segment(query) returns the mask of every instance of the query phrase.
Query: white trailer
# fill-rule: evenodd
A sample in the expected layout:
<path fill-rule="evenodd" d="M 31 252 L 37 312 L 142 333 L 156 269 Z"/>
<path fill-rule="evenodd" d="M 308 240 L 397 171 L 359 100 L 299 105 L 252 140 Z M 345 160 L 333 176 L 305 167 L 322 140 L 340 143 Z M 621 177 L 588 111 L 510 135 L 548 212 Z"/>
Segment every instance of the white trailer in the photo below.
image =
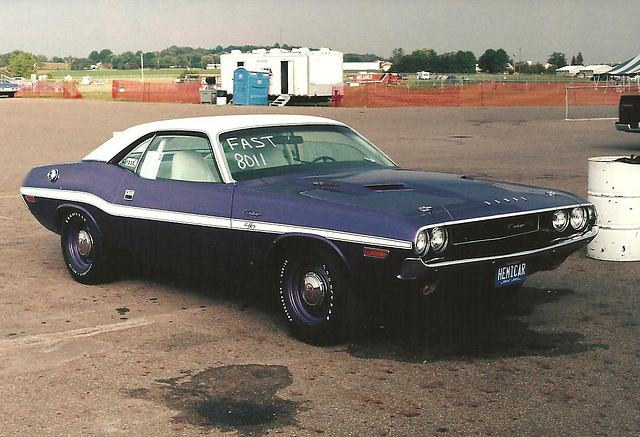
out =
<path fill-rule="evenodd" d="M 240 66 L 250 71 L 267 71 L 270 75 L 268 95 L 283 95 L 309 97 L 331 97 L 333 86 L 342 85 L 343 81 L 343 53 L 324 48 L 314 51 L 307 48 L 300 48 L 289 51 L 281 49 L 272 49 L 268 51 L 264 49 L 259 49 L 249 53 L 243 53 L 238 50 L 234 50 L 229 54 L 223 54 L 220 59 L 221 79 L 221 89 L 233 94 L 233 79 L 235 70 Z"/>

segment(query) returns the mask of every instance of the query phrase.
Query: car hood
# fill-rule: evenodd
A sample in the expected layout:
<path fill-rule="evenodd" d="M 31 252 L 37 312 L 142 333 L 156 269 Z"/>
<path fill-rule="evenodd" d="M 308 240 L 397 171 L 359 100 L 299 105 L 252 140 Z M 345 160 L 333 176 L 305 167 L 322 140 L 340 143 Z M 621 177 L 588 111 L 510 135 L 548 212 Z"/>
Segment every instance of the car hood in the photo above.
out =
<path fill-rule="evenodd" d="M 395 168 L 391 169 L 352 172 L 299 178 L 296 183 L 277 184 L 269 189 L 292 191 L 300 195 L 318 200 L 350 205 L 378 212 L 383 212 L 411 219 L 429 216 L 435 221 L 461 220 L 578 204 L 585 202 L 581 199 L 569 193 L 530 186 L 472 178 L 468 176 L 416 171 Z"/>

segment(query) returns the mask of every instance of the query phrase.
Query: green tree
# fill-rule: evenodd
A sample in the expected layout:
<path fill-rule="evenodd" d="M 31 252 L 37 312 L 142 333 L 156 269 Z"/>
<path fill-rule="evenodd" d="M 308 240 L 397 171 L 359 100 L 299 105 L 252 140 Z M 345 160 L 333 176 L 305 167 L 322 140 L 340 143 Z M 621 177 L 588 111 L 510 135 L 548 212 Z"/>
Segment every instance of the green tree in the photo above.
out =
<path fill-rule="evenodd" d="M 89 54 L 88 59 L 92 61 L 94 63 L 100 62 L 101 60 L 100 56 L 98 52 L 94 50 Z"/>
<path fill-rule="evenodd" d="M 8 70 L 12 76 L 16 76 L 27 77 L 36 72 L 35 63 L 36 63 L 36 59 L 34 55 L 25 51 L 24 53 L 15 54 L 10 57 L 8 65 Z"/>
<path fill-rule="evenodd" d="M 576 57 L 576 64 L 573 65 L 584 65 L 583 55 L 580 51 Z"/>
<path fill-rule="evenodd" d="M 113 52 L 109 49 L 104 49 L 99 52 L 99 60 L 104 63 L 107 62 L 111 62 L 111 59 L 113 55 Z"/>
<path fill-rule="evenodd" d="M 143 58 L 145 68 L 154 68 L 158 66 L 158 61 L 156 57 L 156 52 L 148 52 L 144 53 Z"/>
<path fill-rule="evenodd" d="M 549 56 L 548 61 L 549 64 L 552 64 L 555 69 L 561 68 L 568 65 L 567 64 L 565 54 L 560 52 L 554 52 Z"/>
<path fill-rule="evenodd" d="M 214 54 L 207 54 L 202 57 L 202 61 L 206 69 L 206 65 L 211 64 L 219 64 L 220 60 L 220 55 Z"/>
<path fill-rule="evenodd" d="M 526 62 L 521 62 L 517 64 L 517 71 L 522 74 L 542 74 L 546 71 L 543 65 L 539 63 L 534 64 L 530 64 Z"/>
<path fill-rule="evenodd" d="M 425 48 L 414 50 L 411 54 L 402 56 L 398 61 L 394 63 L 390 71 L 395 72 L 403 72 L 407 73 L 419 71 L 439 71 L 440 62 L 436 51 L 432 49 Z"/>
<path fill-rule="evenodd" d="M 73 58 L 70 62 L 70 67 L 72 70 L 76 70 L 87 69 L 92 65 L 92 61 L 88 58 Z"/>
<path fill-rule="evenodd" d="M 405 55 L 403 48 L 394 48 L 392 52 L 392 55 L 391 59 L 394 64 L 400 61 Z"/>
<path fill-rule="evenodd" d="M 475 73 L 475 68 L 477 60 L 475 54 L 470 51 L 459 51 L 455 53 L 455 58 L 454 69 L 448 71 L 458 73 Z"/>
<path fill-rule="evenodd" d="M 491 49 L 487 49 L 483 55 L 478 59 L 478 65 L 480 69 L 487 72 L 491 74 L 495 74 L 504 72 L 507 68 L 507 64 L 509 63 L 509 57 L 504 49 L 501 48 L 497 50 Z"/>
<path fill-rule="evenodd" d="M 130 51 L 126 51 L 119 55 L 114 55 L 112 58 L 113 68 L 122 70 L 137 69 L 140 67 L 140 60 L 139 56 L 134 53 Z"/>
<path fill-rule="evenodd" d="M 377 55 L 373 54 L 369 54 L 345 53 L 343 56 L 343 62 L 374 62 L 380 59 Z"/>

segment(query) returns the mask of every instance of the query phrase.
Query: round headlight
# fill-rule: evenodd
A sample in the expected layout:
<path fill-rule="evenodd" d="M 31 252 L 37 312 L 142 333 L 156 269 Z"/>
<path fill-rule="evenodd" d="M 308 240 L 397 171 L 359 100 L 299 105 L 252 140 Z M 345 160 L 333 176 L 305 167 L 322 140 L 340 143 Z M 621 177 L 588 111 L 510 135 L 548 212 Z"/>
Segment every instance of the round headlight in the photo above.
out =
<path fill-rule="evenodd" d="M 568 215 L 566 211 L 562 210 L 557 210 L 553 215 L 553 226 L 555 230 L 559 232 L 563 232 L 567 228 L 569 220 L 568 219 Z"/>
<path fill-rule="evenodd" d="M 436 227 L 431 230 L 431 234 L 430 243 L 431 247 L 435 252 L 439 252 L 443 251 L 446 247 L 448 238 L 447 237 L 447 230 L 443 227 Z"/>
<path fill-rule="evenodd" d="M 587 222 L 587 216 L 584 208 L 580 207 L 576 207 L 571 210 L 570 219 L 570 223 L 573 229 L 578 230 L 582 230 Z"/>
<path fill-rule="evenodd" d="M 422 230 L 417 234 L 415 244 L 415 252 L 421 256 L 425 254 L 428 249 L 429 243 L 429 237 L 426 231 Z"/>

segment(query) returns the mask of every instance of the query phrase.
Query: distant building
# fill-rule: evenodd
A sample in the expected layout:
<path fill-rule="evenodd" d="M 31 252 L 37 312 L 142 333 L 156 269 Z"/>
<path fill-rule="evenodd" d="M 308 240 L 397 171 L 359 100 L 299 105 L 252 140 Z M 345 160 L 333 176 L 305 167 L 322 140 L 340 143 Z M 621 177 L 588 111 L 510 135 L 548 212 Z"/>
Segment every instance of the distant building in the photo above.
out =
<path fill-rule="evenodd" d="M 577 75 L 578 74 L 580 70 L 584 68 L 585 67 L 581 65 L 579 66 L 574 66 L 570 65 L 570 66 L 561 67 L 556 70 L 555 74 L 559 76 L 573 77 Z"/>
<path fill-rule="evenodd" d="M 596 75 L 604 74 L 610 71 L 613 67 L 606 65 L 590 65 L 581 69 L 580 68 L 578 75 L 581 77 L 592 77 Z"/>
<path fill-rule="evenodd" d="M 375 71 L 382 70 L 381 61 L 375 61 L 371 62 L 343 62 L 343 71 L 369 71 L 373 70 Z"/>

